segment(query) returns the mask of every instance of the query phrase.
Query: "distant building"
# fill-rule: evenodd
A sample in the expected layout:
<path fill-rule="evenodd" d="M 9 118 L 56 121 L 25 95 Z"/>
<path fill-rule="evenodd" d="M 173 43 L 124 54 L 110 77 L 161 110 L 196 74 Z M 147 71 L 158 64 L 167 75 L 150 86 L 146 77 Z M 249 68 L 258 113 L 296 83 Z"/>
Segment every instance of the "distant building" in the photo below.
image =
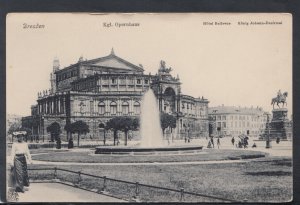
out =
<path fill-rule="evenodd" d="M 142 96 L 149 88 L 153 89 L 157 99 L 160 111 L 174 115 L 177 120 L 177 126 L 175 131 L 178 137 L 183 137 L 187 134 L 193 137 L 208 136 L 208 100 L 204 98 L 195 98 L 181 93 L 181 83 L 178 76 L 174 78 L 170 73 L 172 68 L 166 68 L 164 61 L 161 61 L 158 73 L 154 75 L 148 74 L 144 74 L 144 69 L 142 65 L 137 66 L 117 56 L 112 49 L 110 55 L 90 60 L 84 60 L 82 56 L 76 63 L 61 69 L 58 59 L 53 60 L 53 71 L 50 76 L 51 89 L 44 91 L 38 93 L 37 105 L 32 106 L 32 115 L 23 119 L 23 123 L 29 120 L 37 119 L 38 123 L 32 128 L 34 135 L 49 135 L 46 131 L 47 126 L 54 122 L 58 122 L 62 129 L 62 140 L 66 134 L 64 127 L 66 124 L 81 120 L 88 124 L 90 131 L 89 135 L 94 139 L 102 139 L 103 131 L 98 127 L 104 127 L 107 121 L 112 118 L 118 116 L 127 116 L 140 117 Z"/>
<path fill-rule="evenodd" d="M 263 134 L 266 127 L 267 119 L 267 112 L 263 111 L 262 108 L 252 108 L 229 106 L 219 106 L 217 107 L 209 107 L 209 112 L 210 134 L 213 135 L 234 136 L 235 137 L 244 134 L 248 135 L 251 137 L 258 137 Z"/>

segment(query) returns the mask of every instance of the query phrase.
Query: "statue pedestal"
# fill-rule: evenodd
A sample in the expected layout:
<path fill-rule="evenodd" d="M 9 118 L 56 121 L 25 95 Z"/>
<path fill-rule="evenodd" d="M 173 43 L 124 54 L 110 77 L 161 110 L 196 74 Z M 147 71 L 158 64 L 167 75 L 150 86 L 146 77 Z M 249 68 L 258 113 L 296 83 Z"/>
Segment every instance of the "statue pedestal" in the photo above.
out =
<path fill-rule="evenodd" d="M 272 110 L 273 116 L 273 117 L 269 125 L 270 127 L 270 139 L 276 139 L 278 138 L 282 140 L 287 140 L 285 139 L 291 138 L 292 134 L 291 126 L 289 121 L 287 117 L 288 109 L 284 108 L 278 108 L 280 109 L 276 109 Z M 268 134 L 269 133 L 268 129 L 266 129 L 266 133 L 264 134 Z"/>

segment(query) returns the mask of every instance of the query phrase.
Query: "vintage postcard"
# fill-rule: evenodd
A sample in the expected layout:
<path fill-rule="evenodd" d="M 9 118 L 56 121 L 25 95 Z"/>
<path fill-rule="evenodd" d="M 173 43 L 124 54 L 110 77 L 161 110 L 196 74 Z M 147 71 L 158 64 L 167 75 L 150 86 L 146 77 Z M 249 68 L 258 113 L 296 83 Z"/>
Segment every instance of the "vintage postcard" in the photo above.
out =
<path fill-rule="evenodd" d="M 292 15 L 286 13 L 112 13 L 9 13 L 6 18 L 7 130 L 6 134 L 7 156 L 7 202 L 146 202 L 211 202 L 215 203 L 248 202 L 287 202 L 293 200 L 292 146 L 293 142 L 292 119 Z"/>

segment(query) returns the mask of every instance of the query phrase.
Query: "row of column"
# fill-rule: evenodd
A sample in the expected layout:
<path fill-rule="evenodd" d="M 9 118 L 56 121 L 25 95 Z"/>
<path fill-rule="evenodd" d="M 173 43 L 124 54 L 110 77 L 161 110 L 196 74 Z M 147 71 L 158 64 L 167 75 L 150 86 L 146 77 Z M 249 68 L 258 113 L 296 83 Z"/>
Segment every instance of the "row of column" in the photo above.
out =
<path fill-rule="evenodd" d="M 65 98 L 64 96 L 60 96 L 58 97 L 52 97 L 46 98 L 46 99 L 39 102 L 38 106 L 39 114 L 64 114 L 65 112 Z"/>
<path fill-rule="evenodd" d="M 108 90 L 111 90 L 111 86 L 114 85 L 118 86 L 117 87 L 117 91 L 121 90 L 120 89 L 120 81 L 121 79 L 117 77 L 116 78 L 112 77 L 108 77 L 108 79 L 103 79 L 102 78 L 97 80 L 97 86 L 99 86 L 100 90 L 98 91 L 102 91 L 103 89 L 102 85 L 108 85 Z M 138 79 L 135 75 L 133 79 L 134 83 L 134 87 L 133 91 L 136 91 L 137 89 L 137 85 L 141 85 L 143 91 L 145 87 L 145 84 L 148 87 L 150 84 L 150 79 L 148 79 L 148 83 L 146 84 L 145 83 L 145 78 L 143 77 L 138 77 Z M 125 90 L 128 91 L 128 85 L 130 84 L 131 86 L 131 83 L 129 83 L 128 82 L 129 79 L 131 80 L 133 78 L 129 78 L 128 79 L 126 75 L 125 78 Z M 114 79 L 116 80 L 116 83 L 112 84 L 111 80 Z M 141 84 L 137 84 L 137 80 L 139 79 L 141 80 Z M 108 84 L 104 84 L 101 82 L 105 81 L 106 80 L 108 81 Z"/>

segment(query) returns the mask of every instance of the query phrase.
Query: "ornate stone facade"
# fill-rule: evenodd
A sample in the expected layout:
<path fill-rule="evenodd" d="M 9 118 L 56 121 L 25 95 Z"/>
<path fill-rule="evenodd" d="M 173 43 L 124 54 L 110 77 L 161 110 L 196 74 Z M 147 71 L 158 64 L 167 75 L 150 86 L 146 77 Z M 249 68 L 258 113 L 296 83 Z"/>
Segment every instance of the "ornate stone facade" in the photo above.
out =
<path fill-rule="evenodd" d="M 32 114 L 39 117 L 39 124 L 37 128 L 37 135 L 47 135 L 46 130 L 47 126 L 54 122 L 58 122 L 61 126 L 63 131 L 62 136 L 67 136 L 63 129 L 66 123 L 81 120 L 85 121 L 89 125 L 91 138 L 100 139 L 102 135 L 98 125 L 103 126 L 110 119 L 116 116 L 132 116 L 139 117 L 142 97 L 144 93 L 149 89 L 153 89 L 157 97 L 160 111 L 169 113 L 177 117 L 176 137 L 181 138 L 187 135 L 194 137 L 208 136 L 208 100 L 201 98 L 196 98 L 181 94 L 181 85 L 179 77 L 174 78 L 170 73 L 172 69 L 166 68 L 163 60 L 156 75 L 144 75 L 144 70 L 142 66 L 137 66 L 115 55 L 112 49 L 111 55 L 91 60 L 85 60 L 81 57 L 77 63 L 59 70 L 59 64 L 58 60 L 54 60 L 53 72 L 51 75 L 51 89 L 39 93 L 36 108 L 38 113 Z"/>

